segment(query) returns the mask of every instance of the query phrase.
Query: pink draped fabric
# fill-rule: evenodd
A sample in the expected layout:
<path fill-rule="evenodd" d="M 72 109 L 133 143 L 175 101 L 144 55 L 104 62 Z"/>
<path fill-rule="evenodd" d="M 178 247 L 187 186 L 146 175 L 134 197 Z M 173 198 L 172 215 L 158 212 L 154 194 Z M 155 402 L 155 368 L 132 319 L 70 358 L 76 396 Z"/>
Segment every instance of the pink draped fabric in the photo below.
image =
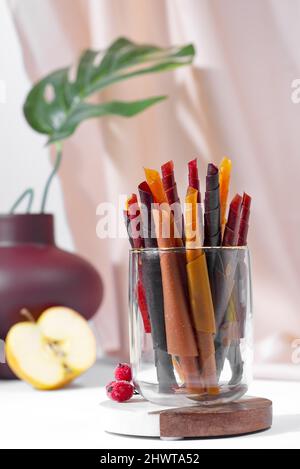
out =
<path fill-rule="evenodd" d="M 218 164 L 224 155 L 230 156 L 234 167 L 232 193 L 245 190 L 254 196 L 249 243 L 252 255 L 255 323 L 256 362 L 261 365 L 259 373 L 271 378 L 279 368 L 279 376 L 300 375 L 300 366 L 292 365 L 293 341 L 300 337 L 299 292 L 300 259 L 298 237 L 300 225 L 299 192 L 300 106 L 291 102 L 291 82 L 300 76 L 300 59 L 298 50 L 300 2 L 264 1 L 180 0 L 10 0 L 10 4 L 29 76 L 34 81 L 53 69 L 73 62 L 84 47 L 104 48 L 115 38 L 123 35 L 140 42 L 152 42 L 164 45 L 193 42 L 198 50 L 194 66 L 166 74 L 147 77 L 116 85 L 102 93 L 101 99 L 136 99 L 157 94 L 169 94 L 168 101 L 149 110 L 137 117 L 129 120 L 113 117 L 85 123 L 66 144 L 64 163 L 60 176 L 64 194 L 67 214 L 77 250 L 95 263 L 105 281 L 105 300 L 97 317 L 97 324 L 104 349 L 111 352 L 124 351 L 128 348 L 127 329 L 127 256 L 128 244 L 126 240 L 98 240 L 95 233 L 97 204 L 102 201 L 116 203 L 120 193 L 131 193 L 143 177 L 142 166 L 158 166 L 169 158 L 174 159 L 181 195 L 186 191 L 186 161 L 198 155 L 203 182 L 206 162 L 213 160 Z"/>

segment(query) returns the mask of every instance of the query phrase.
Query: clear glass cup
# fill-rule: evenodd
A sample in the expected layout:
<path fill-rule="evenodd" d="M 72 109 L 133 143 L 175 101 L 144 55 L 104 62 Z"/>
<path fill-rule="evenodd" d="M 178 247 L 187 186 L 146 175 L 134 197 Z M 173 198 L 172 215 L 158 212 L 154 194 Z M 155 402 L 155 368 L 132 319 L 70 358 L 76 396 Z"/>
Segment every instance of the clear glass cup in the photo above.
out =
<path fill-rule="evenodd" d="M 159 405 L 176 406 L 201 405 L 205 406 L 223 404 L 236 400 L 247 392 L 252 373 L 252 296 L 249 252 L 247 247 L 206 247 L 199 249 L 174 248 L 160 249 L 156 248 L 132 249 L 130 253 L 129 301 L 130 305 L 130 349 L 134 383 L 144 398 Z"/>

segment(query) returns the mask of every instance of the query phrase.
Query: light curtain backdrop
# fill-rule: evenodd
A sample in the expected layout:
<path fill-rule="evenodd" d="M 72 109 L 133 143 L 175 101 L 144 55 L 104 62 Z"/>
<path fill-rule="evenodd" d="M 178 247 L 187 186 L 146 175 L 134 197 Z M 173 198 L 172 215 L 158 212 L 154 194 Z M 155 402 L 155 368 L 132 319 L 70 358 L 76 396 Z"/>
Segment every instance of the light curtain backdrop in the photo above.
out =
<path fill-rule="evenodd" d="M 65 153 L 60 178 L 66 215 L 76 250 L 94 263 L 105 281 L 105 299 L 96 319 L 102 346 L 108 353 L 127 350 L 127 276 L 128 244 L 126 240 L 98 240 L 95 233 L 97 204 L 102 201 L 116 202 L 120 193 L 131 193 L 143 177 L 142 166 L 159 166 L 168 159 L 174 159 L 181 195 L 186 191 L 186 163 L 198 155 L 203 183 L 207 161 L 219 162 L 225 154 L 232 159 L 234 168 L 231 195 L 243 189 L 254 196 L 249 243 L 252 254 L 257 375 L 300 378 L 300 365 L 291 365 L 292 341 L 300 337 L 299 286 L 300 263 L 299 236 L 300 105 L 293 104 L 290 97 L 292 80 L 300 77 L 300 1 L 259 0 L 125 0 L 7 0 L 15 27 L 29 80 L 34 81 L 56 68 L 72 63 L 83 48 L 90 47 L 103 49 L 118 36 L 124 35 L 136 41 L 167 45 L 193 42 L 198 50 L 195 65 L 172 73 L 141 78 L 117 85 L 101 94 L 100 99 L 136 99 L 157 94 L 169 94 L 169 100 L 130 120 L 114 117 L 90 121 L 81 126 L 76 135 L 65 144 Z"/>

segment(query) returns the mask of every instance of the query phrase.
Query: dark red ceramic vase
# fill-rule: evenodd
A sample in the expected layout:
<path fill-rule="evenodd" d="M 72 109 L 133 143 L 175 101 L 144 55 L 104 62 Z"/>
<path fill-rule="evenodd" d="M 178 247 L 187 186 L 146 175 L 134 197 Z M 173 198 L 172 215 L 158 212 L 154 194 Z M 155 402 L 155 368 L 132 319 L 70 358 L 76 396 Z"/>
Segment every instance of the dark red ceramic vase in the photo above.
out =
<path fill-rule="evenodd" d="M 27 308 L 36 319 L 45 309 L 51 306 L 62 305 L 72 308 L 80 313 L 87 319 L 91 319 L 99 307 L 102 297 L 103 290 L 100 276 L 93 266 L 79 256 L 60 249 L 55 245 L 53 216 L 48 214 L 20 214 L 14 215 L 0 216 L 0 339 L 4 339 L 12 325 L 25 319 L 20 314 L 21 308 Z M 0 364 L 0 378 L 9 378 L 13 376 L 7 365 Z"/>

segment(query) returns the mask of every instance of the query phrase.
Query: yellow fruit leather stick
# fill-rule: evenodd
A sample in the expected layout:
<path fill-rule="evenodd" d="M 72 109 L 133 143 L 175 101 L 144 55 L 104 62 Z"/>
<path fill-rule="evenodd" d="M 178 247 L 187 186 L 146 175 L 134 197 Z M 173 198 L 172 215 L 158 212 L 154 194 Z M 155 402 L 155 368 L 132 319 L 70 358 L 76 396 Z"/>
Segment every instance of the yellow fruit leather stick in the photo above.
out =
<path fill-rule="evenodd" d="M 221 222 L 222 234 L 226 223 L 226 213 L 228 196 L 232 164 L 231 160 L 226 157 L 222 159 L 219 169 L 219 180 L 220 202 L 221 218 Z"/>
<path fill-rule="evenodd" d="M 219 390 L 217 383 L 217 375 L 215 358 L 214 335 L 216 331 L 214 312 L 209 279 L 206 261 L 205 253 L 202 248 L 202 243 L 199 226 L 198 217 L 197 190 L 189 186 L 185 201 L 185 221 L 186 243 L 187 271 L 191 309 L 197 338 L 197 342 L 200 358 L 200 365 L 202 373 L 202 379 L 208 393 L 213 394 L 217 394 Z"/>

